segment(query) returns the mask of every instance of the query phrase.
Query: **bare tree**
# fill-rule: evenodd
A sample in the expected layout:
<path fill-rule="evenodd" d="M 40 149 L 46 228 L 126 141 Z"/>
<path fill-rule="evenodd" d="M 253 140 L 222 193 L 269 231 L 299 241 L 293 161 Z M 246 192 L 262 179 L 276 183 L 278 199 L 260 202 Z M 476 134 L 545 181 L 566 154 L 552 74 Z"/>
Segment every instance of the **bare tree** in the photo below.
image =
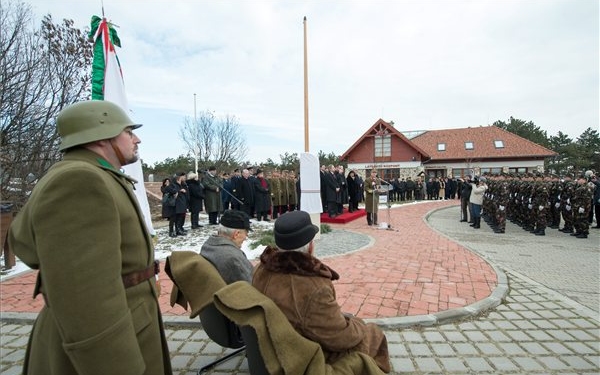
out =
<path fill-rule="evenodd" d="M 235 116 L 227 115 L 219 119 L 215 118 L 214 112 L 210 111 L 202 111 L 196 119 L 185 118 L 184 123 L 179 132 L 179 136 L 186 146 L 190 154 L 197 154 L 200 161 L 203 165 L 212 164 L 219 166 L 239 164 L 246 156 L 247 152 L 247 148 L 245 138 L 237 120 Z"/>
<path fill-rule="evenodd" d="M 50 15 L 45 16 L 39 28 L 34 26 L 30 7 L 22 3 L 15 4 L 10 1 L 7 5 L 3 2 L 0 6 L 0 106 L 0 172 L 2 200 L 9 200 L 19 205 L 25 202 L 33 182 L 43 175 L 53 163 L 61 158 L 58 149 L 59 139 L 55 125 L 55 117 L 62 108 L 86 96 L 85 90 L 90 86 L 89 67 L 91 63 L 92 51 L 85 34 L 80 30 L 73 27 L 73 21 L 65 19 L 61 25 L 55 25 Z"/>
<path fill-rule="evenodd" d="M 218 125 L 216 131 L 216 136 L 217 146 L 215 150 L 215 159 L 218 161 L 224 162 L 229 165 L 238 164 L 245 158 L 248 150 L 243 133 L 241 131 L 238 120 L 235 116 L 227 115 L 218 121 Z"/>

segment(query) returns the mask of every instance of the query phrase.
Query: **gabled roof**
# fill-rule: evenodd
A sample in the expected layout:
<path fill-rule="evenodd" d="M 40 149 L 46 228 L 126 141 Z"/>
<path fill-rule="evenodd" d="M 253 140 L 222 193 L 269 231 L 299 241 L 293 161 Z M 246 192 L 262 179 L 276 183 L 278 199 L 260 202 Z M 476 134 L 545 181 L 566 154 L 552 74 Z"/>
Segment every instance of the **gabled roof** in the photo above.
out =
<path fill-rule="evenodd" d="M 391 125 L 392 124 L 385 121 L 380 118 L 342 155 L 341 154 L 340 160 L 346 159 L 353 149 L 355 149 L 365 138 L 377 135 L 389 134 L 395 137 L 400 138 L 400 140 L 421 154 L 422 154 L 424 159 L 430 158 L 427 152 L 423 150 L 417 145 L 410 140 L 399 131 Z"/>
<path fill-rule="evenodd" d="M 556 155 L 556 153 L 544 147 L 496 126 L 479 126 L 481 127 L 440 130 L 431 130 L 415 137 L 411 141 L 429 154 L 432 160 L 449 159 L 476 159 L 505 158 L 550 157 Z M 473 149 L 469 150 L 465 148 L 465 142 L 472 142 Z M 445 150 L 441 151 L 437 148 L 440 143 L 445 143 Z M 496 147 L 495 141 L 501 141 L 504 147 Z"/>

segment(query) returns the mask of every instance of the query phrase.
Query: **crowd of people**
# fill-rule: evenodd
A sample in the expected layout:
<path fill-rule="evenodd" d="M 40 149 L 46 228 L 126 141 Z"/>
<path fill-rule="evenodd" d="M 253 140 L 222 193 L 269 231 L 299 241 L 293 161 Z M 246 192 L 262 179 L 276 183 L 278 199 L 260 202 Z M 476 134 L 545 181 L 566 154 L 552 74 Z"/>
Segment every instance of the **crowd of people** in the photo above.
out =
<path fill-rule="evenodd" d="M 576 179 L 572 173 L 565 174 L 562 178 L 555 174 L 529 173 L 522 175 L 515 175 L 506 173 L 472 178 L 468 175 L 462 193 L 462 222 L 470 222 L 473 227 L 479 228 L 481 216 L 493 228 L 495 233 L 505 233 L 507 219 L 535 235 L 544 236 L 548 227 L 581 239 L 588 238 L 590 227 L 596 217 L 596 229 L 600 228 L 598 217 L 600 213 L 600 182 L 593 171 L 577 174 Z"/>
<path fill-rule="evenodd" d="M 169 237 L 187 235 L 184 225 L 187 212 L 190 212 L 191 229 L 196 229 L 204 226 L 199 223 L 199 213 L 203 211 L 208 215 L 208 225 L 217 225 L 220 220 L 220 215 L 226 210 L 231 209 L 245 212 L 249 217 L 261 221 L 269 221 L 288 211 L 293 211 L 299 209 L 299 179 L 293 171 L 280 171 L 276 170 L 265 173 L 262 169 L 257 169 L 254 173 L 254 167 L 248 167 L 242 170 L 236 169 L 230 174 L 224 171 L 219 175 L 215 166 L 211 166 L 204 172 L 196 173 L 192 172 L 186 173 L 182 172 L 177 174 L 172 178 L 165 178 L 162 183 L 161 190 L 163 195 L 162 216 L 169 220 Z"/>
<path fill-rule="evenodd" d="M 259 221 L 271 221 L 286 212 L 300 209 L 300 176 L 293 171 L 279 170 L 266 171 L 250 166 L 244 169 L 234 169 L 231 173 L 225 172 L 218 174 L 215 167 L 211 166 L 204 172 L 177 173 L 173 178 L 164 179 L 161 188 L 163 195 L 163 217 L 169 219 L 169 236 L 174 237 L 188 233 L 183 227 L 186 216 L 186 211 L 190 213 L 191 228 L 196 229 L 202 227 L 198 220 L 200 211 L 208 213 L 208 225 L 217 225 L 220 213 L 227 209 L 240 210 Z M 346 175 L 344 166 L 322 165 L 320 169 L 320 192 L 323 212 L 333 219 L 346 210 L 351 213 L 358 210 L 361 203 L 367 212 L 367 225 L 378 225 L 377 215 L 380 196 L 387 195 L 388 202 L 405 202 L 425 200 L 437 200 L 460 199 L 465 182 L 463 178 L 439 177 L 425 177 L 424 173 L 412 177 L 398 177 L 387 180 L 380 177 L 376 169 L 371 170 L 364 179 L 358 171 L 350 169 Z M 172 204 L 167 203 L 169 197 L 176 197 L 170 200 Z"/>
<path fill-rule="evenodd" d="M 505 173 L 461 178 L 416 176 L 404 178 L 396 177 L 388 181 L 380 178 L 376 169 L 371 170 L 364 180 L 356 170 L 350 170 L 346 176 L 343 166 L 322 165 L 320 169 L 320 185 L 322 209 L 331 219 L 343 214 L 345 207 L 349 213 L 359 210 L 359 204 L 365 206 L 367 225 L 378 225 L 378 207 L 381 195 L 387 195 L 388 202 L 461 199 L 461 222 L 467 222 L 475 228 L 480 228 L 482 218 L 493 228 L 495 233 L 505 233 L 507 219 L 540 236 L 545 235 L 546 228 L 558 229 L 562 218 L 564 225 L 560 230 L 579 238 L 586 238 L 589 233 L 588 227 L 600 213 L 600 191 L 598 179 L 594 172 L 578 175 L 575 180 L 572 174 L 567 174 L 561 178 L 553 174 L 529 173 L 518 175 Z M 209 225 L 218 225 L 218 215 L 227 209 L 240 210 L 259 221 L 271 221 L 286 212 L 300 209 L 300 177 L 293 172 L 276 170 L 267 172 L 251 167 L 241 170 L 235 169 L 230 176 L 226 171 L 218 177 L 215 167 L 211 167 L 200 177 L 195 173 L 180 173 L 171 179 L 165 179 L 161 188 L 162 194 L 176 197 L 170 205 L 163 203 L 163 217 L 169 218 L 169 235 L 173 237 L 186 234 L 183 224 L 189 210 L 192 230 L 201 227 L 198 220 L 199 212 L 204 210 L 209 216 Z"/>
<path fill-rule="evenodd" d="M 394 201 L 427 200 L 437 200 L 460 199 L 460 191 L 464 180 L 460 178 L 442 177 L 430 177 L 425 179 L 422 174 L 414 179 L 410 177 L 404 178 L 399 177 L 395 178 L 390 181 L 389 196 L 390 201 Z"/>

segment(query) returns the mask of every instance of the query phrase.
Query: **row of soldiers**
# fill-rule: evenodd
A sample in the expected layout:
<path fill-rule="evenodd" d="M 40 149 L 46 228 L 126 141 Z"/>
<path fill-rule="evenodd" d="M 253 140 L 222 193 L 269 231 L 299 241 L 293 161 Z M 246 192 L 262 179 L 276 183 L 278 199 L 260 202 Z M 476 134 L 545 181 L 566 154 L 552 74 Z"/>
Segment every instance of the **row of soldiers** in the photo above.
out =
<path fill-rule="evenodd" d="M 271 188 L 272 210 L 272 216 L 274 220 L 280 215 L 286 212 L 299 209 L 299 180 L 293 171 L 282 170 L 282 171 L 275 170 L 267 174 L 267 180 Z"/>
<path fill-rule="evenodd" d="M 488 189 L 485 194 L 483 204 L 484 218 L 496 233 L 504 233 L 507 219 L 538 236 L 544 236 L 546 228 L 552 228 L 579 238 L 587 238 L 589 233 L 589 224 L 588 220 L 595 185 L 588 183 L 588 176 L 580 173 L 575 180 L 572 174 L 567 174 L 562 178 L 555 174 L 528 173 L 522 176 L 515 176 L 511 174 L 488 176 Z M 559 229 L 562 217 L 564 223 L 563 227 Z"/>

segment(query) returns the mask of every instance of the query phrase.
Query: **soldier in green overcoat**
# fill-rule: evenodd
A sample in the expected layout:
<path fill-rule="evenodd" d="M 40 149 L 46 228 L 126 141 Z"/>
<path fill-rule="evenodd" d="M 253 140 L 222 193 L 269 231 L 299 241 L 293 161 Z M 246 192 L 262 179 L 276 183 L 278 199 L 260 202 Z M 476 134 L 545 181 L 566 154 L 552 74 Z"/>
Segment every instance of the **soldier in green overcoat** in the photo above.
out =
<path fill-rule="evenodd" d="M 378 192 L 381 187 L 381 183 L 377 175 L 377 170 L 373 168 L 370 172 L 370 176 L 366 178 L 364 182 L 365 196 L 365 209 L 367 213 L 367 222 L 369 226 L 374 225 L 378 225 L 378 214 L 379 196 Z"/>
<path fill-rule="evenodd" d="M 110 102 L 96 100 L 77 103 L 62 110 L 57 117 L 57 128 L 62 140 L 60 150 L 65 153 L 62 161 L 57 162 L 37 184 L 25 206 L 17 215 L 10 229 L 9 242 L 16 255 L 31 268 L 39 270 L 33 296 L 43 297 L 45 303 L 33 327 L 24 360 L 23 374 L 66 375 L 77 374 L 96 375 L 155 375 L 172 374 L 170 359 L 158 302 L 155 275 L 158 271 L 151 237 L 132 189 L 135 181 L 120 171 L 120 167 L 137 161 L 139 139 L 132 131 L 142 125 L 133 123 L 121 108 Z"/>
<path fill-rule="evenodd" d="M 222 186 L 222 182 L 220 178 L 217 174 L 216 167 L 214 166 L 210 166 L 202 182 L 204 186 L 204 192 L 205 196 L 204 200 L 206 213 L 207 212 L 210 225 L 218 225 L 218 213 L 222 211 L 221 193 Z"/>

